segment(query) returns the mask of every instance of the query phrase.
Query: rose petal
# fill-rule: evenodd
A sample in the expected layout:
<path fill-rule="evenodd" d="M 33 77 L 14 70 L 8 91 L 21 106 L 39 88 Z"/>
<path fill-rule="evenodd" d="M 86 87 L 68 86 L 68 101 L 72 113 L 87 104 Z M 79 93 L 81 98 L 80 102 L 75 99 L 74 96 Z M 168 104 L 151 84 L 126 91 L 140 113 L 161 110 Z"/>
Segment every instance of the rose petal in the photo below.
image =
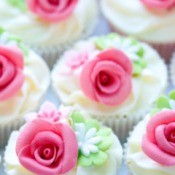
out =
<path fill-rule="evenodd" d="M 37 2 L 37 6 L 35 7 L 40 7 L 41 8 L 45 11 L 51 12 L 55 10 L 55 5 L 49 2 L 49 0 L 38 0 Z"/>
<path fill-rule="evenodd" d="M 166 137 L 165 136 L 164 132 L 165 130 L 165 126 L 167 125 L 161 125 L 157 127 L 155 131 L 155 136 L 157 143 L 158 147 L 164 151 L 170 154 L 175 155 L 175 148 L 172 144 L 168 142 Z"/>
<path fill-rule="evenodd" d="M 156 144 L 152 143 L 146 135 L 143 137 L 142 144 L 142 149 L 148 157 L 149 157 L 153 160 L 161 164 L 162 165 L 167 166 L 171 166 L 175 165 L 175 156 L 173 155 L 171 155 L 161 150 Z"/>
<path fill-rule="evenodd" d="M 151 8 L 166 9 L 170 8 L 175 5 L 175 4 L 174 0 L 141 0 L 144 4 Z"/>
<path fill-rule="evenodd" d="M 6 57 L 0 55 L 0 62 L 2 65 L 2 72 L 0 78 L 0 90 L 9 83 L 11 82 L 9 81 L 12 81 L 14 77 L 16 72 L 15 73 L 15 68 L 13 64 L 13 63 L 8 61 L 8 58 L 4 58 Z"/>
<path fill-rule="evenodd" d="M 14 78 L 10 83 L 9 85 L 4 87 L 4 89 L 1 89 L 0 92 L 0 101 L 6 100 L 12 98 L 19 90 L 22 86 L 24 81 L 24 77 L 23 72 L 19 69 L 17 69 L 16 72 L 16 74 Z"/>
<path fill-rule="evenodd" d="M 15 65 L 15 67 L 22 69 L 23 69 L 24 65 L 24 61 L 23 54 L 19 48 L 15 46 L 8 46 L 0 45 L 0 55 L 4 56 L 6 58 Z"/>
<path fill-rule="evenodd" d="M 167 111 L 162 111 L 158 113 L 154 116 L 152 117 L 148 123 L 147 128 L 147 133 L 148 137 L 151 142 L 156 143 L 156 141 L 155 134 L 154 134 L 157 127 L 161 125 L 168 124 L 174 122 L 175 122 L 175 111 L 171 110 L 165 110 Z"/>

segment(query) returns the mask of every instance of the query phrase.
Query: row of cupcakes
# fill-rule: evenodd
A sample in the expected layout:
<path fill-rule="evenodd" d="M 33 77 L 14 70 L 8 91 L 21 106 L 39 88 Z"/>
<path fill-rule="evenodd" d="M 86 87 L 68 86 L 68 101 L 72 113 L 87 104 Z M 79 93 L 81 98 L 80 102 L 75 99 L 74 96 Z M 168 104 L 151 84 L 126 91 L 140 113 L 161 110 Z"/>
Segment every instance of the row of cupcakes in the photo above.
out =
<path fill-rule="evenodd" d="M 150 174 L 159 175 L 174 175 L 175 163 L 174 159 L 175 147 L 175 90 L 168 95 L 159 97 L 155 105 L 145 117 L 142 121 L 138 123 L 130 134 L 130 135 L 123 151 L 122 147 L 117 137 L 110 128 L 108 128 L 101 124 L 86 112 L 69 107 L 62 106 L 58 110 L 55 105 L 49 102 L 45 102 L 41 107 L 38 113 L 29 113 L 24 116 L 26 123 L 21 127 L 19 131 L 13 131 L 10 137 L 5 150 L 3 162 L 7 175 L 33 175 L 37 174 L 48 175 L 56 175 L 60 174 L 67 175 L 117 175 L 119 172 L 123 158 L 127 166 L 131 175 L 146 175 Z"/>
<path fill-rule="evenodd" d="M 169 60 L 175 50 L 174 44 L 175 40 L 174 30 L 175 4 L 174 0 L 158 1 L 160 0 L 134 0 L 131 4 L 130 0 L 125 0 L 121 2 L 120 0 L 70 0 L 61 1 L 57 0 L 47 0 L 42 1 L 32 0 L 2 0 L 0 4 L 0 26 L 3 26 L 7 31 L 20 37 L 24 42 L 30 46 L 45 58 L 50 67 L 54 64 L 59 55 L 67 48 L 71 46 L 75 41 L 88 36 L 94 29 L 99 18 L 99 7 L 112 28 L 111 29 L 125 35 L 130 35 L 152 45 L 152 46 L 158 50 L 162 57 Z"/>
<path fill-rule="evenodd" d="M 62 55 L 52 70 L 51 75 L 48 67 L 42 58 L 29 49 L 16 37 L 1 29 L 0 37 L 1 73 L 0 82 L 1 92 L 0 97 L 1 101 L 0 106 L 0 130 L 1 146 L 5 143 L 11 131 L 19 127 L 24 121 L 22 117 L 26 113 L 36 109 L 41 101 L 49 86 L 51 77 L 53 89 L 62 103 L 67 106 L 72 106 L 79 110 L 84 110 L 95 118 L 111 128 L 115 131 L 122 142 L 126 139 L 128 133 L 136 123 L 142 119 L 146 113 L 154 103 L 160 94 L 161 95 L 167 86 L 167 69 L 164 62 L 155 50 L 146 44 L 138 41 L 132 38 L 125 38 L 113 33 L 105 36 L 95 37 L 77 42 L 73 47 Z"/>

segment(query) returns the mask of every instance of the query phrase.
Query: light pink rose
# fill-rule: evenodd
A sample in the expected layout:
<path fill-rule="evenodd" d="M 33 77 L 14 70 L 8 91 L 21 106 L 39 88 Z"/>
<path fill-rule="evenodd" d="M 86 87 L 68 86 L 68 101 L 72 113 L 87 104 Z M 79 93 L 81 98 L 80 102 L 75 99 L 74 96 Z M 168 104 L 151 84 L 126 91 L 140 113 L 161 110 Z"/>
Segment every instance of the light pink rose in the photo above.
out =
<path fill-rule="evenodd" d="M 175 6 L 175 0 L 141 0 L 145 5 L 151 8 L 162 9 L 169 9 Z"/>
<path fill-rule="evenodd" d="M 78 147 L 76 137 L 74 132 L 71 127 L 67 124 L 61 122 L 53 123 L 49 121 L 37 118 L 37 119 L 27 123 L 22 130 L 17 140 L 16 148 L 16 152 L 20 162 L 24 167 L 30 171 L 35 174 L 42 175 L 57 175 L 66 173 L 73 169 L 76 165 L 78 154 Z"/>
<path fill-rule="evenodd" d="M 132 63 L 130 59 L 121 51 L 116 49 L 110 49 L 102 52 L 96 56 L 96 57 L 85 64 L 82 71 L 80 80 L 81 82 L 81 86 L 83 91 L 86 96 L 95 101 L 106 105 L 118 105 L 125 101 L 130 94 L 132 89 Z"/>
<path fill-rule="evenodd" d="M 67 59 L 67 62 L 68 68 L 69 66 L 71 70 L 74 70 L 80 67 L 85 64 L 88 60 L 90 56 L 91 53 L 95 51 L 95 47 L 94 44 L 90 43 L 86 43 L 86 46 L 85 43 L 82 43 L 82 45 L 85 45 L 85 48 L 82 48 L 81 51 L 72 50 L 65 52 L 64 58 Z"/>
<path fill-rule="evenodd" d="M 159 113 L 152 117 L 147 126 L 146 133 L 143 138 L 142 143 L 142 148 L 146 155 L 155 161 L 165 166 L 171 166 L 175 165 L 175 111 L 171 110 L 167 110 Z"/>
<path fill-rule="evenodd" d="M 71 15 L 76 6 L 78 2 L 78 0 L 27 0 L 27 3 L 30 10 L 35 14 L 41 17 L 42 18 L 52 22 L 58 22 L 65 19 Z"/>
<path fill-rule="evenodd" d="M 19 91 L 22 86 L 24 81 L 23 68 L 24 67 L 23 56 L 22 52 L 16 47 L 14 46 L 8 46 L 0 45 L 0 101 L 8 100 L 9 99 L 13 97 Z"/>

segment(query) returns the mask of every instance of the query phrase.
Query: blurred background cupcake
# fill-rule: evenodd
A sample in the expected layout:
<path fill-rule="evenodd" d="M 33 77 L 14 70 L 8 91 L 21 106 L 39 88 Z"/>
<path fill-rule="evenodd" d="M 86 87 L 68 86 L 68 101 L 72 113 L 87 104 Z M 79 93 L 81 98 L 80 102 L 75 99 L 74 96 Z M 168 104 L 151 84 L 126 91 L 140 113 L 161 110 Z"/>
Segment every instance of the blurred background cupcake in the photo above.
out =
<path fill-rule="evenodd" d="M 76 40 L 86 36 L 91 33 L 97 21 L 98 15 L 97 3 L 96 0 L 71 0 L 73 1 L 66 0 L 62 1 L 56 0 L 46 0 L 42 1 L 32 0 L 2 0 L 0 3 L 0 26 L 2 26 L 8 31 L 16 35 L 21 37 L 24 42 L 29 45 L 42 56 L 46 59 L 47 63 L 51 66 L 60 53 L 67 47 Z"/>
<path fill-rule="evenodd" d="M 43 59 L 34 52 L 23 45 L 18 38 L 2 30 L 0 32 L 0 146 L 2 146 L 7 140 L 12 130 L 17 129 L 24 121 L 22 117 L 25 113 L 37 108 L 50 83 L 50 74 L 49 69 Z"/>
<path fill-rule="evenodd" d="M 152 45 L 156 49 L 158 50 L 162 57 L 168 61 L 171 57 L 174 50 L 175 52 L 175 22 L 174 24 L 175 16 L 175 0 L 166 0 L 162 1 L 158 0 L 132 0 L 132 2 L 129 0 L 101 0 L 101 5 L 102 11 L 104 15 L 110 24 L 114 31 L 118 31 L 122 34 L 131 35 Z"/>
<path fill-rule="evenodd" d="M 163 175 L 174 175 L 175 169 L 175 111 L 175 91 L 172 91 L 168 97 L 164 96 L 160 97 L 157 101 L 157 105 L 153 109 L 146 117 L 146 118 L 137 125 L 131 134 L 126 145 L 125 155 L 125 159 L 131 175 L 141 175 L 139 174 L 146 175 L 150 174 Z"/>
<path fill-rule="evenodd" d="M 132 38 L 124 38 L 116 34 L 111 34 L 104 36 L 91 38 L 86 41 L 79 41 L 69 50 L 64 53 L 54 67 L 51 75 L 53 88 L 55 92 L 59 97 L 61 101 L 66 105 L 70 105 L 76 108 L 85 110 L 98 120 L 111 127 L 117 134 L 121 141 L 124 141 L 130 129 L 144 116 L 146 112 L 165 88 L 167 84 L 167 70 L 163 61 L 156 51 L 146 44 L 138 41 Z"/>
<path fill-rule="evenodd" d="M 112 130 L 102 125 L 97 121 L 91 118 L 83 111 L 73 111 L 64 107 L 62 107 L 58 110 L 55 105 L 49 102 L 45 102 L 41 107 L 40 111 L 37 113 L 29 113 L 25 116 L 26 122 L 24 126 L 18 131 L 12 132 L 7 146 L 6 147 L 4 159 L 5 171 L 7 175 L 17 175 L 21 174 L 30 175 L 34 174 L 51 175 L 59 175 L 57 174 L 67 175 L 117 175 L 121 165 L 123 154 L 121 145 L 118 139 Z"/>

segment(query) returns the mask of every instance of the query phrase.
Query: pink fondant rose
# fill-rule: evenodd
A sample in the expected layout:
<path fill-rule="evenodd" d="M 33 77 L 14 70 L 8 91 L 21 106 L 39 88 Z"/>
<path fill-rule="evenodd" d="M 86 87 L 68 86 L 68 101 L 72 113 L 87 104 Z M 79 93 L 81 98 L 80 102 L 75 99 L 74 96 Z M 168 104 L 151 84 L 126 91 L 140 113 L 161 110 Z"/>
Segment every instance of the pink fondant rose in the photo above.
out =
<path fill-rule="evenodd" d="M 44 119 L 37 118 L 37 119 L 27 123 L 21 132 L 18 138 L 16 148 L 17 155 L 21 164 L 27 169 L 32 172 L 39 175 L 57 175 L 66 173 L 75 167 L 78 155 L 78 147 L 76 138 L 75 134 L 68 124 L 60 122 L 54 123 Z"/>
<path fill-rule="evenodd" d="M 165 166 L 170 166 L 175 165 L 175 111 L 171 110 L 166 110 L 168 111 L 163 111 L 157 114 L 153 117 L 152 117 L 147 126 L 146 134 L 143 138 L 142 144 L 142 148 L 145 153 L 149 157 L 160 164 L 164 165 Z"/>
<path fill-rule="evenodd" d="M 151 8 L 166 9 L 167 9 L 171 8 L 175 6 L 175 0 L 141 0 L 144 4 Z"/>
<path fill-rule="evenodd" d="M 42 18 L 52 22 L 58 22 L 65 19 L 66 18 L 71 15 L 78 2 L 78 0 L 27 0 L 27 3 L 30 10 L 35 14 L 41 17 Z"/>
<path fill-rule="evenodd" d="M 13 97 L 20 89 L 24 81 L 24 76 L 22 71 L 23 69 L 24 64 L 23 61 L 23 55 L 21 51 L 16 47 L 10 46 L 6 46 L 0 45 L 0 101 L 2 101 L 7 100 Z"/>
<path fill-rule="evenodd" d="M 131 92 L 132 86 L 132 63 L 130 59 L 121 51 L 116 49 L 110 49 L 105 51 L 104 51 L 99 54 L 93 59 L 86 63 L 82 71 L 81 78 L 81 86 L 84 93 L 87 96 L 93 100 L 100 103 L 107 105 L 118 105 L 125 101 Z"/>

